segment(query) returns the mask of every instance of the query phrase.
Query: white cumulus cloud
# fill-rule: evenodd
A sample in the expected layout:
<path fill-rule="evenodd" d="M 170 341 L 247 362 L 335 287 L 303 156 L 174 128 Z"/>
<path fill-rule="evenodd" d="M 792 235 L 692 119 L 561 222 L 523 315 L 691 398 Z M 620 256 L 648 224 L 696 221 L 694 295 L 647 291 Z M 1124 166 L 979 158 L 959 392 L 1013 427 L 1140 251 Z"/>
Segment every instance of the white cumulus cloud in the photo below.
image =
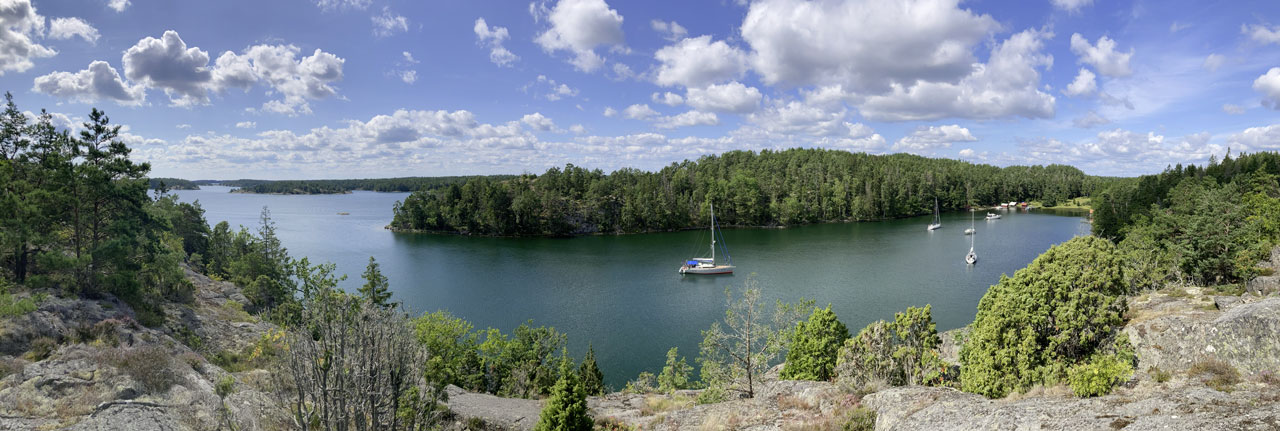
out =
<path fill-rule="evenodd" d="M 603 0 L 559 0 L 546 16 L 551 26 L 534 40 L 547 52 L 552 53 L 563 50 L 571 52 L 574 57 L 570 62 L 577 69 L 584 72 L 593 72 L 604 64 L 604 59 L 594 51 L 599 46 L 623 47 L 624 35 L 622 29 L 623 17 Z M 536 8 L 531 2 L 531 10 Z"/>
<path fill-rule="evenodd" d="M 534 112 L 536 113 L 524 115 L 520 121 L 532 129 L 538 131 L 552 131 L 556 129 L 554 122 L 549 118 L 540 113 Z"/>
<path fill-rule="evenodd" d="M 1262 104 L 1273 109 L 1280 110 L 1280 67 L 1273 67 L 1266 73 L 1258 77 L 1254 82 L 1252 88 L 1257 91 L 1263 94 L 1263 99 Z"/>
<path fill-rule="evenodd" d="M 51 57 L 58 53 L 54 50 L 34 42 L 33 38 L 41 36 L 45 28 L 45 18 L 37 13 L 29 0 L 6 0 L 0 2 L 0 76 L 9 71 L 21 73 L 29 69 L 34 65 L 31 59 Z"/>
<path fill-rule="evenodd" d="M 950 147 L 952 143 L 978 141 L 967 128 L 956 125 L 943 125 L 941 126 L 921 126 L 895 143 L 892 150 L 900 151 L 929 154 L 938 149 Z"/>
<path fill-rule="evenodd" d="M 712 85 L 705 88 L 689 88 L 685 100 L 688 105 L 698 110 L 717 112 L 748 113 L 757 110 L 762 99 L 762 93 L 757 89 L 734 81 L 726 84 Z"/>
<path fill-rule="evenodd" d="M 1116 51 L 1117 42 L 1104 35 L 1099 38 L 1096 44 L 1092 44 L 1084 37 L 1078 33 L 1073 33 L 1070 42 L 1071 51 L 1079 57 L 1079 61 L 1094 66 L 1103 76 L 1118 77 L 1123 77 L 1131 75 L 1130 60 L 1135 51 L 1131 48 L 1128 52 Z"/>
<path fill-rule="evenodd" d="M 633 104 L 624 109 L 622 113 L 626 118 L 638 120 L 644 120 L 659 115 L 659 113 L 651 108 L 646 104 Z M 609 116 L 608 112 L 610 108 L 606 109 L 606 116 Z"/>
<path fill-rule="evenodd" d="M 490 49 L 490 61 L 499 66 L 508 67 L 513 63 L 520 58 L 512 53 L 503 46 L 504 41 L 510 36 L 507 28 L 498 26 L 489 27 L 483 18 L 477 18 L 474 24 L 473 29 L 477 37 L 479 45 L 487 45 Z"/>
<path fill-rule="evenodd" d="M 85 21 L 78 18 L 55 18 L 50 21 L 50 27 L 48 37 L 52 39 L 70 39 L 73 37 L 79 37 L 88 42 L 96 44 L 100 36 L 98 30 Z"/>
<path fill-rule="evenodd" d="M 1271 26 L 1256 24 L 1243 24 L 1241 27 L 1241 32 L 1249 36 L 1254 41 L 1265 44 L 1280 44 L 1280 26 Z"/>
<path fill-rule="evenodd" d="M 676 106 L 684 103 L 684 99 L 681 95 L 670 92 L 659 93 L 655 92 L 651 96 L 652 101 L 669 106 Z"/>
<path fill-rule="evenodd" d="M 209 103 L 207 85 L 212 81 L 213 75 L 208 65 L 210 59 L 208 53 L 195 47 L 188 47 L 176 31 L 168 30 L 160 38 L 146 37 L 124 52 L 122 60 L 125 78 L 148 87 L 163 89 L 174 106 L 188 106 Z"/>
<path fill-rule="evenodd" d="M 1202 67 L 1206 70 L 1212 72 L 1216 71 L 1223 65 L 1225 61 L 1225 57 L 1220 54 L 1214 53 L 1207 56 L 1203 62 Z"/>
<path fill-rule="evenodd" d="M 741 50 L 730 46 L 724 41 L 712 41 L 708 34 L 700 37 L 683 39 L 678 43 L 660 48 L 653 57 L 660 62 L 654 82 L 664 86 L 682 85 L 688 87 L 699 87 L 720 82 L 741 78 L 747 70 L 747 57 Z"/>
<path fill-rule="evenodd" d="M 1052 5 L 1056 8 L 1073 13 L 1079 12 L 1084 7 L 1092 4 L 1094 0 L 1051 0 Z"/>
<path fill-rule="evenodd" d="M 101 100 L 111 100 L 123 105 L 139 105 L 145 101 L 145 88 L 141 85 L 132 85 L 125 83 L 117 71 L 105 61 L 94 61 L 84 70 L 77 72 L 55 72 L 35 78 L 32 91 L 81 102 L 92 103 Z"/>
<path fill-rule="evenodd" d="M 249 129 L 256 128 L 257 123 L 253 121 L 242 121 L 236 123 L 235 126 L 236 128 Z"/>
<path fill-rule="evenodd" d="M 673 42 L 684 38 L 688 33 L 686 29 L 674 21 L 667 22 L 665 21 L 655 19 L 651 21 L 651 28 L 655 31 L 663 35 L 666 40 Z"/>
<path fill-rule="evenodd" d="M 107 6 L 111 9 L 118 13 L 122 12 L 130 6 L 130 0 L 107 0 Z"/>
<path fill-rule="evenodd" d="M 1077 76 L 1067 87 L 1063 93 L 1069 96 L 1082 96 L 1091 95 L 1097 90 L 1096 75 L 1092 72 L 1085 68 L 1081 68 Z"/>
<path fill-rule="evenodd" d="M 693 110 L 673 116 L 663 117 L 655 124 L 657 128 L 670 129 L 682 127 L 715 125 L 719 124 L 718 116 L 715 113 Z"/>

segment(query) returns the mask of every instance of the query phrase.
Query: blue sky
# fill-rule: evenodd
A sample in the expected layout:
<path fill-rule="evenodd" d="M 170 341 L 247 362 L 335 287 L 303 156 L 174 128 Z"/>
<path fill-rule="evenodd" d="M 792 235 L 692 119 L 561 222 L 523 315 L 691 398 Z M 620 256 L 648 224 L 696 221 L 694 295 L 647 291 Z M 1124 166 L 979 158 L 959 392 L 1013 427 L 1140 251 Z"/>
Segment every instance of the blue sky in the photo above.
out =
<path fill-rule="evenodd" d="M 738 149 L 813 147 L 884 153 L 905 152 L 1001 165 L 1066 163 L 1103 176 L 1154 173 L 1173 163 L 1205 163 L 1211 154 L 1280 150 L 1280 2 L 1039 0 L 1020 1 L 876 0 L 826 1 L 777 0 L 637 1 L 576 0 L 427 2 L 399 0 L 334 0 L 181 2 L 140 0 L 0 0 L 0 81 L 24 110 L 48 109 L 57 124 L 75 130 L 93 106 L 107 111 L 139 158 L 152 162 L 154 175 L 188 178 L 334 178 L 539 172 L 566 163 L 609 170 L 625 167 L 654 169 L 679 160 Z"/>

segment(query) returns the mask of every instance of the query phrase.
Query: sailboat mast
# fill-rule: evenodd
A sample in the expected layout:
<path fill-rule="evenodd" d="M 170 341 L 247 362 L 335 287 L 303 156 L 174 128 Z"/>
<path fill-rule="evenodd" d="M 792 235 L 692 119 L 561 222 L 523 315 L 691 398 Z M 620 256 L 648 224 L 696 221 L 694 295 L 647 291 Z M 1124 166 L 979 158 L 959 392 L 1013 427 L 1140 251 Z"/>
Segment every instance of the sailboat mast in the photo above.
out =
<path fill-rule="evenodd" d="M 711 213 L 711 227 L 710 225 L 711 233 L 711 254 L 712 264 L 715 265 L 715 224 L 714 207 L 714 203 L 710 203 Z"/>

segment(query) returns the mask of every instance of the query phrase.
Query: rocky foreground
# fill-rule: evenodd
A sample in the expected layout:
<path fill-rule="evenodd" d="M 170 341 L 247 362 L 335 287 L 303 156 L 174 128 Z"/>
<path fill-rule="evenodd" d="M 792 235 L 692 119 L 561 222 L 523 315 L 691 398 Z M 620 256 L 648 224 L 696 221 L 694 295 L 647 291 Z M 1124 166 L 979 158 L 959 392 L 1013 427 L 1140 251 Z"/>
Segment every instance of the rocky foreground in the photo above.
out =
<path fill-rule="evenodd" d="M 1023 429 L 1088 430 L 1108 429 L 1147 430 L 1280 430 L 1280 296 L 1246 293 L 1240 296 L 1214 295 L 1195 287 L 1148 294 L 1131 299 L 1131 322 L 1125 328 L 1140 357 L 1137 371 L 1131 380 L 1106 397 L 1076 398 L 1066 386 L 1039 388 L 996 401 L 950 388 L 912 386 L 886 389 L 860 397 L 827 382 L 778 381 L 773 372 L 756 398 L 695 406 L 696 391 L 681 391 L 674 394 L 635 394 L 615 393 L 588 399 L 593 414 L 645 430 L 763 430 L 840 429 L 842 413 L 859 404 L 877 412 L 876 430 L 998 430 Z M 462 417 L 477 417 L 494 426 L 515 430 L 529 430 L 536 422 L 541 403 L 533 400 L 513 400 L 450 389 L 450 408 Z M 954 333 L 943 333 L 944 349 L 954 362 L 956 349 Z"/>
<path fill-rule="evenodd" d="M 0 430 L 158 430 L 217 429 L 232 420 L 241 430 L 287 429 L 287 419 L 268 392 L 270 377 L 266 371 L 231 366 L 243 357 L 224 361 L 235 373 L 209 362 L 216 352 L 246 352 L 275 327 L 245 313 L 240 305 L 247 302 L 236 286 L 187 271 L 187 276 L 195 285 L 196 297 L 192 304 L 166 304 L 167 324 L 156 330 L 137 323 L 127 305 L 115 300 L 80 300 L 49 298 L 34 312 L 0 322 Z M 224 398 L 217 393 L 220 382 L 226 387 Z"/>
<path fill-rule="evenodd" d="M 918 387 L 890 388 L 860 396 L 828 382 L 780 381 L 771 372 L 756 398 L 696 406 L 697 391 L 657 394 L 614 393 L 588 399 L 593 416 L 644 430 L 763 430 L 840 429 L 845 413 L 859 405 L 877 412 L 877 430 L 1061 429 L 1066 430 L 1123 429 L 1280 430 L 1280 298 L 1274 289 L 1254 282 L 1244 294 L 1226 294 L 1201 288 L 1174 288 L 1130 298 L 1130 322 L 1124 329 L 1138 352 L 1140 362 L 1132 379 L 1108 396 L 1085 399 L 1074 397 L 1066 387 L 1044 387 L 996 401 L 948 388 Z M 157 330 L 138 324 L 126 304 L 113 300 L 44 299 L 36 312 L 0 320 L 0 430 L 185 430 L 224 429 L 229 422 L 241 430 L 292 429 L 287 413 L 271 394 L 272 376 L 254 361 L 255 353 L 278 329 L 242 311 L 245 298 L 234 285 L 187 272 L 197 291 L 193 303 L 166 305 L 167 324 Z M 469 428 L 482 421 L 489 429 L 529 430 L 537 421 L 543 402 L 470 393 L 451 386 L 448 406 L 458 416 L 451 428 Z M 944 356 L 954 361 L 964 329 L 942 334 Z"/>

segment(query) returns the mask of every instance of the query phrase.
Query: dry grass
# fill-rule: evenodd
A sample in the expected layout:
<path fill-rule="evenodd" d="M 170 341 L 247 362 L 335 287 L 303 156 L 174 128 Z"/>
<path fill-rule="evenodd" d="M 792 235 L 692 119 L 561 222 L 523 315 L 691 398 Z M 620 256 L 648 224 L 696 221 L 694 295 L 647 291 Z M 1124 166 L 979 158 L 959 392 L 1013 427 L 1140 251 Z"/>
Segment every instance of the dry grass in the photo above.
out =
<path fill-rule="evenodd" d="M 25 368 L 26 362 L 21 359 L 13 357 L 0 357 L 0 381 L 9 375 L 20 373 Z"/>
<path fill-rule="evenodd" d="M 1188 375 L 1192 377 L 1203 376 L 1202 381 L 1208 386 L 1216 390 L 1223 392 L 1230 392 L 1235 384 L 1239 384 L 1241 380 L 1239 372 L 1231 365 L 1215 358 L 1207 358 L 1196 362 L 1188 369 Z"/>
<path fill-rule="evenodd" d="M 1164 383 L 1170 380 L 1172 376 L 1168 371 L 1165 371 L 1157 367 L 1153 366 L 1148 369 L 1148 373 L 1152 379 L 1158 383 Z"/>
<path fill-rule="evenodd" d="M 777 404 L 780 409 L 785 410 L 813 410 L 814 406 L 807 400 L 801 397 L 793 395 L 782 395 L 778 397 Z"/>
<path fill-rule="evenodd" d="M 687 408 L 694 404 L 694 400 L 690 398 L 680 395 L 666 396 L 650 396 L 645 398 L 645 405 L 641 410 L 641 414 L 646 416 L 676 410 Z"/>
<path fill-rule="evenodd" d="M 1032 387 L 1025 391 L 1010 393 L 1003 401 L 1014 402 L 1036 398 L 1074 398 L 1075 396 L 1071 388 L 1065 384 L 1051 385 L 1053 386 L 1037 385 Z"/>
<path fill-rule="evenodd" d="M 112 365 L 143 385 L 149 393 L 160 394 L 168 391 L 170 387 L 185 382 L 185 378 L 174 358 L 163 347 L 152 345 L 133 348 L 122 348 L 108 349 L 101 352 L 100 361 Z"/>
<path fill-rule="evenodd" d="M 32 341 L 27 351 L 23 357 L 32 362 L 39 362 L 49 357 L 58 347 L 58 341 L 49 337 L 39 337 Z"/>
<path fill-rule="evenodd" d="M 736 413 L 732 413 L 725 414 L 708 414 L 703 421 L 698 427 L 698 431 L 718 431 L 735 430 L 742 427 L 742 418 Z"/>

